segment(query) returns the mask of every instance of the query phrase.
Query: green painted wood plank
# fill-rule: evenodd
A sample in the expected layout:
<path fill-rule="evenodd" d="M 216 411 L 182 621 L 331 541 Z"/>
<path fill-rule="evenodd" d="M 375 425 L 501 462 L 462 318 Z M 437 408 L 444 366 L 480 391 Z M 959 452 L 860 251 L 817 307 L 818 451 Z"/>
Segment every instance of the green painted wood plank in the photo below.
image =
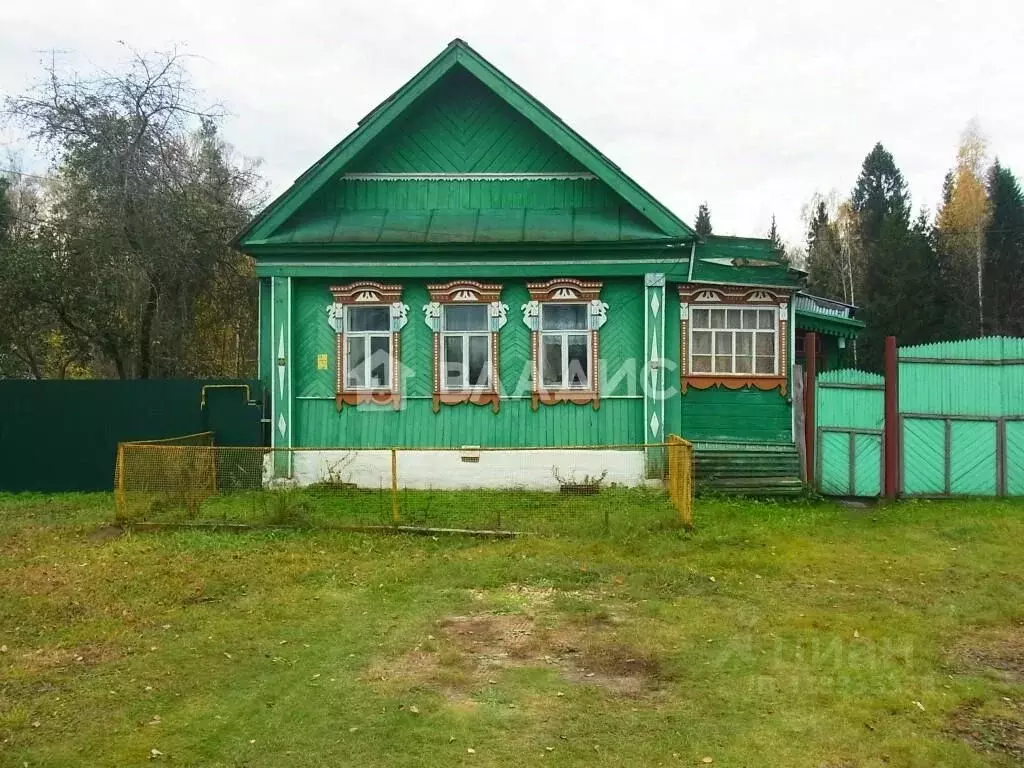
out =
<path fill-rule="evenodd" d="M 995 422 L 955 421 L 950 424 L 950 492 L 954 495 L 968 495 L 991 496 L 997 493 L 996 426 Z"/>
<path fill-rule="evenodd" d="M 943 495 L 945 491 L 945 422 L 939 419 L 919 419 L 905 418 L 902 438 L 904 494 L 913 495 Z"/>

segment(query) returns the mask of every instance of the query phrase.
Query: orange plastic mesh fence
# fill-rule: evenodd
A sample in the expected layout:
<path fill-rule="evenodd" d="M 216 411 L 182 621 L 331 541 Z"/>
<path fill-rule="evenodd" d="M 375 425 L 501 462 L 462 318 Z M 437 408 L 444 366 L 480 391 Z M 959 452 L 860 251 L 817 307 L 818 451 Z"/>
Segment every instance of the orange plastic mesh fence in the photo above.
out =
<path fill-rule="evenodd" d="M 180 523 L 328 527 L 396 527 L 507 532 L 604 532 L 635 527 L 692 526 L 692 446 L 674 435 L 662 444 L 552 448 L 368 449 L 284 449 L 214 446 L 208 437 L 195 435 L 173 441 L 123 443 L 118 448 L 115 484 L 116 516 L 123 523 Z"/>

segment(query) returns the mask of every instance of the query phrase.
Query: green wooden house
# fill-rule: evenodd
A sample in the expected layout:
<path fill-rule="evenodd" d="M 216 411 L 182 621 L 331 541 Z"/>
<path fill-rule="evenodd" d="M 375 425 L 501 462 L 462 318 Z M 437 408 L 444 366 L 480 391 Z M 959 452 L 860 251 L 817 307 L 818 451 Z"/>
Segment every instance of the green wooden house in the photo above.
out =
<path fill-rule="evenodd" d="M 513 467 L 520 485 L 550 484 L 550 457 L 497 451 L 463 462 L 474 447 L 626 446 L 615 450 L 565 452 L 570 471 L 596 474 L 607 469 L 609 482 L 641 482 L 651 471 L 643 444 L 660 443 L 672 432 L 694 441 L 707 474 L 754 471 L 799 486 L 791 393 L 796 324 L 794 300 L 803 274 L 786 267 L 768 240 L 710 236 L 703 239 L 552 112 L 462 41 L 456 39 L 297 180 L 240 234 L 235 245 L 255 259 L 260 289 L 260 376 L 272 394 L 272 445 L 323 450 L 276 453 L 274 473 L 304 481 L 321 478 L 342 454 L 353 481 L 377 485 L 390 447 L 459 450 L 411 452 L 403 461 L 402 484 L 507 485 Z"/>

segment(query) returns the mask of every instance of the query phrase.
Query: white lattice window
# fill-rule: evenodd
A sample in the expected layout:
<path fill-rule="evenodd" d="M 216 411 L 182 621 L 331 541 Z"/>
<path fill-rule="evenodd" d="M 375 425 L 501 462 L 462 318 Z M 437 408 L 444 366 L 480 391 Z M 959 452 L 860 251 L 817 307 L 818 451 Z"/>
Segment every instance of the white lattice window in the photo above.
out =
<path fill-rule="evenodd" d="M 692 374 L 733 375 L 777 375 L 779 370 L 778 318 L 780 312 L 775 308 L 754 308 L 738 306 L 718 306 L 714 307 L 694 307 L 691 311 L 689 355 L 689 370 Z"/>

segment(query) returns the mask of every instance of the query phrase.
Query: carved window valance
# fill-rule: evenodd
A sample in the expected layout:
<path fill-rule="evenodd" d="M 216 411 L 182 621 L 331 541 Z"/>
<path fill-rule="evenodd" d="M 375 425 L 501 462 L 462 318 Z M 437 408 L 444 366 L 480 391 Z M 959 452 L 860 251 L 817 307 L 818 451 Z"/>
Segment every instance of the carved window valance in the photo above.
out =
<path fill-rule="evenodd" d="M 442 404 L 451 405 L 466 403 L 490 405 L 496 414 L 500 407 L 499 358 L 499 332 L 506 322 L 508 306 L 500 302 L 502 286 L 471 281 L 451 281 L 427 286 L 431 301 L 423 307 L 425 322 L 431 328 L 433 336 L 433 409 L 436 414 Z"/>
<path fill-rule="evenodd" d="M 595 410 L 599 408 L 599 331 L 606 321 L 608 305 L 600 300 L 601 282 L 567 278 L 527 283 L 531 300 L 522 306 L 523 320 L 531 332 L 531 400 L 534 411 L 543 403 L 547 405 L 559 403 L 591 404 Z"/>
<path fill-rule="evenodd" d="M 408 306 L 401 302 L 402 286 L 371 281 L 358 281 L 350 284 L 329 287 L 333 302 L 327 306 L 328 321 L 336 335 L 336 405 L 339 410 L 345 405 L 356 405 L 361 403 L 390 404 L 397 410 L 400 406 L 401 361 L 400 332 L 407 322 Z"/>
<path fill-rule="evenodd" d="M 684 284 L 679 286 L 681 327 L 680 340 L 681 389 L 684 394 L 689 387 L 704 389 L 718 386 L 734 389 L 753 387 L 766 391 L 777 390 L 785 397 L 788 386 L 789 292 L 775 289 L 734 286 Z"/>

